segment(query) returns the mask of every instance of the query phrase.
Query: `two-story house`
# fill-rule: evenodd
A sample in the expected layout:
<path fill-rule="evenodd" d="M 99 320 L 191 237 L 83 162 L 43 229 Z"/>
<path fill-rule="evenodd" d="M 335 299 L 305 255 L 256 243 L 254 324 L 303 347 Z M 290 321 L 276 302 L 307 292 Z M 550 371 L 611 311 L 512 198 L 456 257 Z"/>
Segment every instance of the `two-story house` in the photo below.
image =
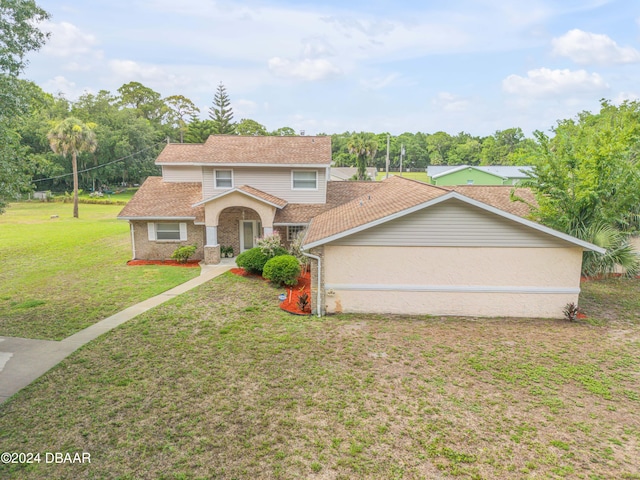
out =
<path fill-rule="evenodd" d="M 167 259 L 179 245 L 198 245 L 194 258 L 203 259 L 208 263 L 219 263 L 221 246 L 232 246 L 236 255 L 255 246 L 256 238 L 278 232 L 286 244 L 305 228 L 313 217 L 325 210 L 351 199 L 368 188 L 368 184 L 348 182 L 340 186 L 328 181 L 331 158 L 331 138 L 327 136 L 290 136 L 284 137 L 266 136 L 254 137 L 229 135 L 225 136 L 212 136 L 203 144 L 167 144 L 155 162 L 162 168 L 162 177 L 149 177 L 118 217 L 130 221 L 134 259 Z"/>
<path fill-rule="evenodd" d="M 254 247 L 257 237 L 278 231 L 286 244 L 304 229 L 303 248 L 311 258 L 313 310 L 318 314 L 336 312 L 415 313 L 496 316 L 561 317 L 564 306 L 578 301 L 583 250 L 605 251 L 599 247 L 548 228 L 528 219 L 529 207 L 536 200 L 528 189 L 519 189 L 514 193 L 527 202 L 515 202 L 511 200 L 513 186 L 436 186 L 396 176 L 381 182 L 330 181 L 331 137 L 268 137 L 212 136 L 203 144 L 168 144 L 155 162 L 162 167 L 162 177 L 149 177 L 118 217 L 130 222 L 134 259 L 167 259 L 179 245 L 198 244 L 197 257 L 210 264 L 220 262 L 220 246 L 233 246 L 235 254 Z"/>

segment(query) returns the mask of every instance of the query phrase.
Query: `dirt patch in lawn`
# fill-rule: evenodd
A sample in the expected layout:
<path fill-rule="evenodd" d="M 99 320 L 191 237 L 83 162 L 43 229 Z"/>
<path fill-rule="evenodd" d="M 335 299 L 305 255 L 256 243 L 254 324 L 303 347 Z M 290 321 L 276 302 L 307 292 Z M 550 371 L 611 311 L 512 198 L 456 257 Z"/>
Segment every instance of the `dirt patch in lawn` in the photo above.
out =
<path fill-rule="evenodd" d="M 286 289 L 284 293 L 286 296 L 285 300 L 280 302 L 280 308 L 283 310 L 296 315 L 311 315 L 311 283 L 310 272 L 306 272 L 299 277 L 297 285 L 290 287 L 282 287 Z M 266 281 L 261 275 L 248 272 L 242 268 L 233 268 L 230 270 L 233 274 L 245 277 L 258 279 Z M 308 296 L 308 304 L 304 310 L 300 309 L 299 304 L 299 298 L 305 294 Z"/>
<path fill-rule="evenodd" d="M 130 266 L 149 265 L 174 266 L 184 267 L 191 268 L 199 267 L 200 260 L 189 260 L 185 263 L 180 263 L 175 260 L 131 260 L 126 263 Z"/>

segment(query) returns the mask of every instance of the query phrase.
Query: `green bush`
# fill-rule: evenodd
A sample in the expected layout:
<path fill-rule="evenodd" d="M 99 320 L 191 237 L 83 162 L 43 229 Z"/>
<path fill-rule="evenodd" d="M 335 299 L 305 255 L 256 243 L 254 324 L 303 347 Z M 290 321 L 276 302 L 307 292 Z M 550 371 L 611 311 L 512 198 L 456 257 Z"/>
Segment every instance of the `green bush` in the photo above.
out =
<path fill-rule="evenodd" d="M 192 245 L 186 246 L 179 247 L 172 253 L 171 258 L 175 260 L 179 263 L 186 263 L 191 256 L 195 254 L 197 247 L 196 245 Z"/>
<path fill-rule="evenodd" d="M 236 263 L 238 267 L 244 268 L 248 272 L 261 274 L 266 263 L 270 259 L 265 255 L 263 254 L 260 248 L 256 247 L 245 251 L 236 257 Z"/>
<path fill-rule="evenodd" d="M 258 247 L 254 247 L 253 249 L 247 250 L 236 257 L 236 262 L 237 266 L 243 268 L 249 272 L 254 273 L 262 274 L 266 263 L 272 257 L 268 256 Z M 286 255 L 287 251 L 283 248 L 279 247 L 273 250 L 274 256 Z"/>
<path fill-rule="evenodd" d="M 301 271 L 300 265 L 297 259 L 291 255 L 280 255 L 268 260 L 264 266 L 263 273 L 263 277 L 278 285 L 286 285 L 291 286 L 296 284 Z"/>

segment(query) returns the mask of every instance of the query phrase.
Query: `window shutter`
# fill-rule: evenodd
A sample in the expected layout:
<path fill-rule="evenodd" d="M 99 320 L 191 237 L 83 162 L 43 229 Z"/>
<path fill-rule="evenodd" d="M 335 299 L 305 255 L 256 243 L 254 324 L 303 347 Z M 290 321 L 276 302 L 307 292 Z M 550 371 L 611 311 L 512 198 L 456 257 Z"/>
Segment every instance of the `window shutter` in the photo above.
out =
<path fill-rule="evenodd" d="M 180 240 L 182 241 L 186 241 L 187 239 L 187 224 L 183 222 L 182 222 L 178 225 L 180 225 Z"/>
<path fill-rule="evenodd" d="M 148 237 L 149 241 L 154 241 L 156 240 L 155 231 L 155 224 L 152 222 L 148 222 Z"/>

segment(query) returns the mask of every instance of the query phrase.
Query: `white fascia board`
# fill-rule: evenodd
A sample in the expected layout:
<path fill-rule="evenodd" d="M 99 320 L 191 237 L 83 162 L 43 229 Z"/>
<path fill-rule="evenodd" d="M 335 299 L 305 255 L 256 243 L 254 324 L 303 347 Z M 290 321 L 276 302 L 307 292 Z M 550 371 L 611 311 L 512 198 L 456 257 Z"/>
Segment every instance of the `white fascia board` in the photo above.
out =
<path fill-rule="evenodd" d="M 359 232 L 401 217 L 431 206 L 451 197 L 454 192 L 449 193 L 444 195 L 401 211 L 345 231 L 333 235 L 309 244 L 303 244 L 303 249 L 307 250 L 307 249 L 316 247 Z"/>
<path fill-rule="evenodd" d="M 274 207 L 280 209 L 284 207 L 271 202 L 252 194 L 242 190 L 238 188 L 233 188 L 217 195 L 203 200 L 192 205 L 191 208 L 196 207 L 202 205 L 211 201 L 219 199 L 227 195 L 237 192 L 247 196 L 256 200 L 260 202 Z"/>
<path fill-rule="evenodd" d="M 217 167 L 224 167 L 228 168 L 241 167 L 252 167 L 256 168 L 260 167 L 277 168 L 306 168 L 323 169 L 327 168 L 327 164 L 272 164 L 250 163 L 221 163 L 199 162 L 156 162 L 156 165 L 163 166 L 194 166 Z"/>
<path fill-rule="evenodd" d="M 591 250 L 602 254 L 606 253 L 606 249 L 553 229 L 502 210 L 481 202 L 475 200 L 453 191 L 456 198 L 467 203 L 490 212 L 539 231 L 576 245 L 588 250 Z"/>
<path fill-rule="evenodd" d="M 402 211 L 334 235 L 307 245 L 303 245 L 304 250 L 310 248 L 328 243 L 404 216 L 453 198 L 521 224 L 536 230 L 589 250 L 604 254 L 607 250 L 593 244 L 555 230 L 537 223 L 507 212 L 470 198 L 456 192 L 451 192 L 444 195 Z"/>
<path fill-rule="evenodd" d="M 273 226 L 307 226 L 309 225 L 308 221 L 307 223 L 303 222 L 296 222 L 290 223 L 292 222 L 286 223 L 275 223 L 274 221 Z"/>
<path fill-rule="evenodd" d="M 196 217 L 163 217 L 159 216 L 145 217 L 132 217 L 117 217 L 118 220 L 139 221 L 184 221 L 195 220 Z"/>

